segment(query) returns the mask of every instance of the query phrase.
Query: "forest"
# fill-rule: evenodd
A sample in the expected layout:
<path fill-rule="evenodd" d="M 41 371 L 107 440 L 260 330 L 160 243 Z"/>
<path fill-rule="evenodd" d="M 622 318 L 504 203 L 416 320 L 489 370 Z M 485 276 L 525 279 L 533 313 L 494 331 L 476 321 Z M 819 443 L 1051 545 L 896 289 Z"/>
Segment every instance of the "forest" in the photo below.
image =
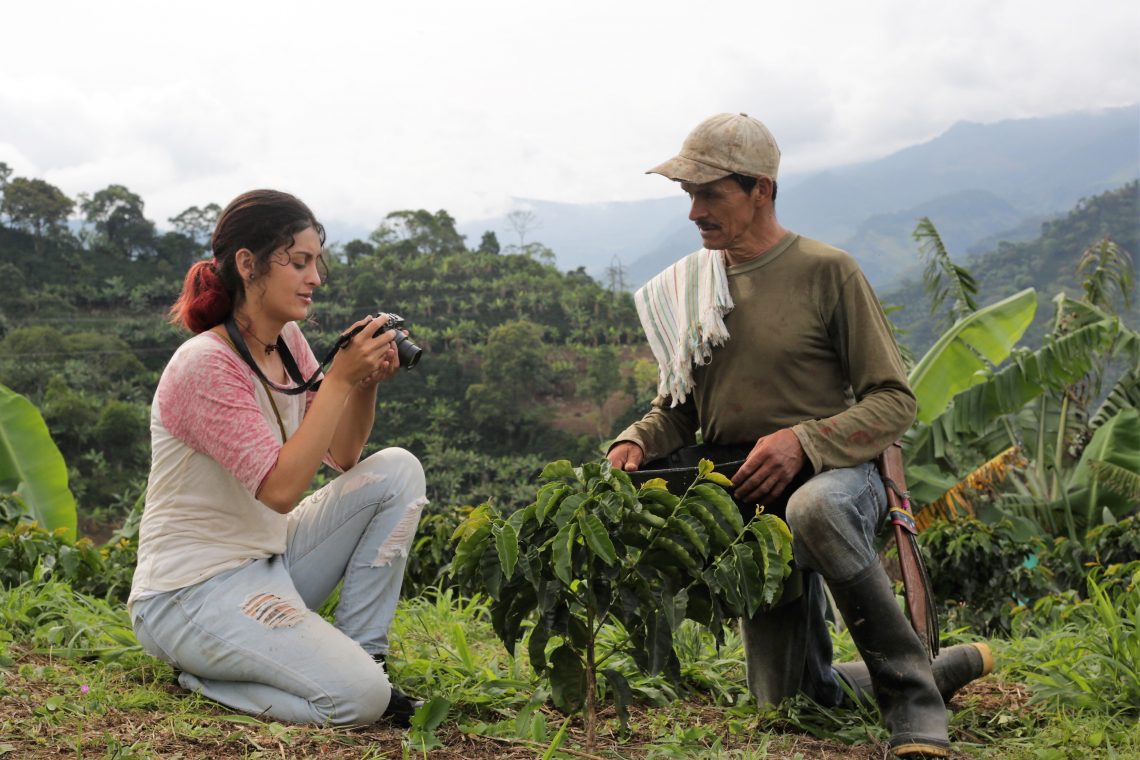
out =
<path fill-rule="evenodd" d="M 733 618 L 775 602 L 791 550 L 779 519 L 726 522 L 707 511 L 722 503 L 724 478 L 706 470 L 686 492 L 670 495 L 634 489 L 600 460 L 614 434 L 649 408 L 657 374 L 629 292 L 577 271 L 559 272 L 549 249 L 537 242 L 464 239 L 447 211 L 394 210 L 369 237 L 329 246 L 329 272 L 303 328 L 319 357 L 356 318 L 379 311 L 400 313 L 425 358 L 383 386 L 369 449 L 405 446 L 424 462 L 430 500 L 410 560 L 397 620 L 395 674 L 408 689 L 429 698 L 407 733 L 379 725 L 347 731 L 287 725 L 234 713 L 178 689 L 169 667 L 141 653 L 124 610 L 149 464 L 149 406 L 162 367 L 186 335 L 165 317 L 189 264 L 205 256 L 219 204 L 208 201 L 156 225 L 140 196 L 119 184 L 73 199 L 42 179 L 18 177 L 0 168 L 0 400 L 0 756 L 25 757 L 674 757 L 882 757 L 887 739 L 874 710 L 826 710 L 803 698 L 760 710 L 749 700 Z M 904 443 L 907 473 L 947 643 L 989 640 L 999 660 L 996 673 L 967 688 L 951 705 L 955 756 L 1028 758 L 1140 756 L 1140 305 L 1136 290 L 1140 188 L 1135 181 L 1090 199 L 1042 226 L 1040 237 L 965 261 L 943 245 L 934 219 L 915 220 L 915 257 L 926 275 L 882 297 L 908 359 L 920 412 Z M 583 635 L 582 621 L 597 622 L 598 609 L 572 594 L 557 621 L 517 602 L 541 582 L 637 576 L 652 590 Z M 707 604 L 682 603 L 666 577 L 676 569 L 631 537 L 629 513 L 662 505 L 710 520 L 700 535 L 677 522 L 676 544 Z M 838 620 L 832 633 L 838 661 L 855 655 L 850 638 Z M 574 500 L 555 528 L 541 515 Z M 759 565 L 770 582 L 755 586 L 740 580 Z M 595 651 L 608 653 L 605 674 L 592 668 Z"/>

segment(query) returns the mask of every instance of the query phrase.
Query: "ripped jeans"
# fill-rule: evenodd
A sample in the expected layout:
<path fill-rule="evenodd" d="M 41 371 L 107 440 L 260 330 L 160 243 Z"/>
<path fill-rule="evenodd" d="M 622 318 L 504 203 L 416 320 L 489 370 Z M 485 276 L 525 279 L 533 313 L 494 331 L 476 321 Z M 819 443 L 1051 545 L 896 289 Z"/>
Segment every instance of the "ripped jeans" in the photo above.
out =
<path fill-rule="evenodd" d="M 180 670 L 179 684 L 238 711 L 299 723 L 365 724 L 376 721 L 386 710 L 392 691 L 384 668 L 372 656 L 387 653 L 389 627 L 398 601 L 408 554 L 426 498 L 423 468 L 415 457 L 403 449 L 388 448 L 367 458 L 301 502 L 290 514 L 286 553 L 252 561 L 189 587 L 138 600 L 132 607 L 133 628 L 144 650 Z M 314 612 L 343 579 L 334 627 Z"/>

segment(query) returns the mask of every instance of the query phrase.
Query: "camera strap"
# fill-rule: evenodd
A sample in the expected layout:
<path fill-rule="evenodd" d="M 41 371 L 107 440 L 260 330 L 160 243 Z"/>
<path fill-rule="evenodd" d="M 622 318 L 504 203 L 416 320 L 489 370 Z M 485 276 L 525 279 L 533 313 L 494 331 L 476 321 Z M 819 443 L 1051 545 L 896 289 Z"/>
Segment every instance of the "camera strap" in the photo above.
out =
<path fill-rule="evenodd" d="M 224 323 L 228 335 L 237 353 L 267 387 L 286 395 L 297 395 L 306 391 L 316 391 L 320 388 L 322 369 L 331 362 L 340 348 L 352 338 L 359 329 L 341 335 L 315 372 L 306 380 L 287 346 L 283 337 L 279 336 L 276 345 L 276 349 L 282 360 L 287 374 L 296 385 L 292 387 L 284 387 L 270 381 L 261 370 L 252 356 L 231 312 Z"/>

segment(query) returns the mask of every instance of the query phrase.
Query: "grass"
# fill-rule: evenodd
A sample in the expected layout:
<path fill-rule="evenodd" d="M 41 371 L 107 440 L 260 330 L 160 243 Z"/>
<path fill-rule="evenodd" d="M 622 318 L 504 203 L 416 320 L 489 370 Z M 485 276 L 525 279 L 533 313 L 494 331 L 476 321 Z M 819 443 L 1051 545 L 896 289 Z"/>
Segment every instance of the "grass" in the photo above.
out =
<path fill-rule="evenodd" d="M 567 720 L 550 707 L 546 687 L 533 676 L 523 649 L 508 654 L 491 631 L 484 600 L 462 598 L 445 591 L 402 601 L 394 632 L 393 677 L 406 691 L 433 698 L 434 716 L 420 715 L 421 727 L 407 733 L 383 724 L 353 729 L 288 725 L 235 713 L 178 688 L 170 668 L 143 654 L 130 636 L 125 610 L 75 593 L 65 584 L 49 580 L 0 592 L 0 758 L 212 758 L 497 758 L 842 758 L 884 758 L 886 734 L 873 711 L 825 710 L 802 699 L 759 711 L 745 691 L 740 639 L 730 634 L 719 651 L 697 626 L 686 626 L 677 634 L 685 685 L 680 691 L 662 679 L 635 676 L 631 661 L 613 663 L 631 677 L 638 704 L 631 712 L 628 732 L 623 732 L 612 705 L 604 710 L 598 748 L 587 754 L 579 720 Z M 1095 705 L 1045 689 L 1040 680 L 1061 671 L 1047 664 L 1092 646 L 1099 653 L 1130 652 L 1132 631 L 1122 619 L 1131 614 L 1093 598 L 1035 628 L 1027 624 L 1013 640 L 992 642 L 999 661 L 997 673 L 967 687 L 953 700 L 951 730 L 956 757 L 1038 760 L 1140 757 L 1140 728 L 1135 710 L 1103 700 Z M 1089 661 L 1083 671 L 1067 664 L 1078 678 L 1061 681 L 1067 687 L 1117 670 Z M 839 659 L 854 652 L 846 633 L 834 635 Z M 1105 632 L 1105 617 L 1113 614 L 1120 631 Z M 950 638 L 968 638 L 968 632 L 958 630 Z"/>

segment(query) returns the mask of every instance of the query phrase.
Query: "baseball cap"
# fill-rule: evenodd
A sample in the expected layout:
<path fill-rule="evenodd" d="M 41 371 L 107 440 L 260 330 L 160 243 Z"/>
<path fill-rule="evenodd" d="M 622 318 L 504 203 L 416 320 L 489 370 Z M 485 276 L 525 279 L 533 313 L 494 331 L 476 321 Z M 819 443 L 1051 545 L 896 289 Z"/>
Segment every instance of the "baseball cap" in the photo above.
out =
<path fill-rule="evenodd" d="M 756 177 L 767 177 L 776 181 L 781 153 L 774 138 L 762 122 L 743 113 L 723 113 L 708 118 L 691 131 L 685 139 L 680 154 L 645 172 L 659 174 L 673 180 L 701 184 L 712 182 L 734 173 Z"/>

